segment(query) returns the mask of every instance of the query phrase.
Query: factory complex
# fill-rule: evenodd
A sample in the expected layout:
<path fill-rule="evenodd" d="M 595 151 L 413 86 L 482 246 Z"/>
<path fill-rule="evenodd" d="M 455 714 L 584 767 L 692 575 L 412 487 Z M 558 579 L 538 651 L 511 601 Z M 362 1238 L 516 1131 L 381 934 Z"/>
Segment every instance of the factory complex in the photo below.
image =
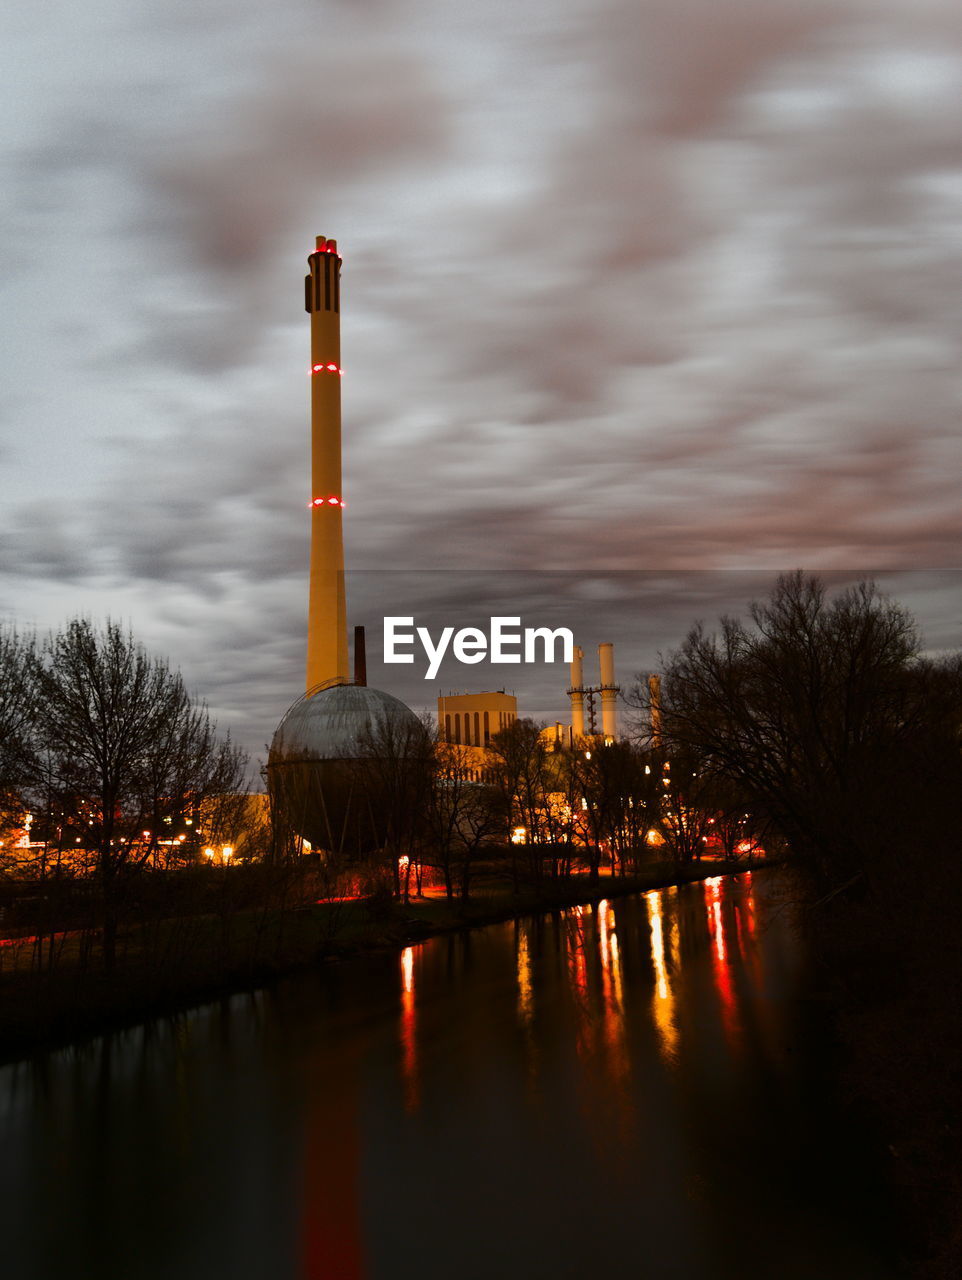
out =
<path fill-rule="evenodd" d="M 336 827 L 347 827 L 352 800 L 351 766 L 370 750 L 370 742 L 383 739 L 388 754 L 422 729 L 413 711 L 391 693 L 367 686 L 363 627 L 354 627 L 354 672 L 349 660 L 343 528 L 340 313 L 342 260 L 335 241 L 318 235 L 305 280 L 305 308 L 310 317 L 311 434 L 310 563 L 305 692 L 283 716 L 271 743 L 267 769 L 268 785 L 276 803 L 284 807 L 301 836 L 315 847 L 331 847 Z M 618 736 L 614 649 L 610 643 L 598 645 L 598 683 L 585 683 L 583 648 L 569 645 L 571 655 L 569 688 L 570 722 L 557 721 L 542 732 L 546 743 L 554 751 L 610 745 Z M 518 722 L 517 696 L 502 690 L 440 694 L 437 700 L 438 742 L 459 750 L 464 769 L 474 781 L 483 781 L 495 737 Z"/>

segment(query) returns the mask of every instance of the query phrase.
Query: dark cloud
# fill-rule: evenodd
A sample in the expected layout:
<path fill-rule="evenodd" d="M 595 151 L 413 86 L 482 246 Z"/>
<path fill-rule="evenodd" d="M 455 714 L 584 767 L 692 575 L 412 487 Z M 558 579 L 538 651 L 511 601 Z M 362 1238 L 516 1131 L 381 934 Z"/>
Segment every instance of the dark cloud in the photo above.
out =
<path fill-rule="evenodd" d="M 588 644 L 615 638 L 627 668 L 651 662 L 693 619 L 741 606 L 744 584 L 714 571 L 806 567 L 843 572 L 899 569 L 936 645 L 957 642 L 956 580 L 921 585 L 910 571 L 957 564 L 962 532 L 957 506 L 962 166 L 955 107 L 962 78 L 962 30 L 955 5 L 929 0 L 909 8 L 893 0 L 709 0 L 487 3 L 471 8 L 417 0 L 367 6 L 159 5 L 121 23 L 96 4 L 75 26 L 72 47 L 37 61 L 44 25 L 23 23 L 10 61 L 7 316 L 5 567 L 2 606 L 45 625 L 76 609 L 119 616 L 177 661 L 225 721 L 257 748 L 302 679 L 307 517 L 307 336 L 300 282 L 314 233 L 336 234 L 345 256 L 343 322 L 347 539 L 351 566 L 432 571 L 409 586 L 411 608 L 469 610 L 481 599 L 472 570 L 486 565 L 504 577 L 498 608 L 554 611 L 556 591 L 579 604 Z M 375 624 L 382 599 L 356 581 L 351 612 Z M 532 676 L 531 708 L 553 715 L 554 683 Z M 605 570 L 655 574 L 630 588 Z"/>

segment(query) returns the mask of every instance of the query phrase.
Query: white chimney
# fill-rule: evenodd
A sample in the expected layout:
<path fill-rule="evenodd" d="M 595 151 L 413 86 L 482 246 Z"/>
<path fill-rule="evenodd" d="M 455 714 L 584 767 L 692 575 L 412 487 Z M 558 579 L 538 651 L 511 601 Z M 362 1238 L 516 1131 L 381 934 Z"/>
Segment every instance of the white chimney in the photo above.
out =
<path fill-rule="evenodd" d="M 576 645 L 573 650 L 573 656 L 570 668 L 570 674 L 571 686 L 569 690 L 571 706 L 571 728 L 573 745 L 577 745 L 578 740 L 584 736 L 585 728 L 584 715 L 583 672 L 582 660 L 584 656 L 583 649 Z"/>
<path fill-rule="evenodd" d="M 603 643 L 598 646 L 601 683 L 600 690 L 602 705 L 602 728 L 605 745 L 615 742 L 617 734 L 617 698 L 619 690 L 615 683 L 614 651 L 612 643 Z"/>

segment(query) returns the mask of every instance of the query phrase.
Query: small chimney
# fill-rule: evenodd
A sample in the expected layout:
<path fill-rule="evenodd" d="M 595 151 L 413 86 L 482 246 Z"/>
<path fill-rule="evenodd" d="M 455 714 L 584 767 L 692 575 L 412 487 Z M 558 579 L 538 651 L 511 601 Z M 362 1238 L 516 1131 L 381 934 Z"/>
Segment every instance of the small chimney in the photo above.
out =
<path fill-rule="evenodd" d="M 367 682 L 366 659 L 366 642 L 364 626 L 360 625 L 354 627 L 354 684 L 366 687 Z"/>

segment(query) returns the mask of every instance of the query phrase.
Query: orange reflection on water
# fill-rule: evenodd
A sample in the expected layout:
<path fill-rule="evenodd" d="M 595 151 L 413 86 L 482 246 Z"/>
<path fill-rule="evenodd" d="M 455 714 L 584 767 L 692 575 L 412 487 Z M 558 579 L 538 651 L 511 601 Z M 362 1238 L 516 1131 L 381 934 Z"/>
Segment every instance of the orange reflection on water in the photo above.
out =
<path fill-rule="evenodd" d="M 518 933 L 517 958 L 518 1005 L 520 1017 L 525 1024 L 529 1024 L 533 1015 L 533 994 L 531 978 L 531 967 L 528 936 L 523 925 Z"/>
<path fill-rule="evenodd" d="M 605 901 L 599 907 L 603 971 L 607 979 L 605 994 L 619 1014 L 623 1016 L 624 1006 L 623 976 L 621 956 L 616 928 L 615 909 Z"/>
<path fill-rule="evenodd" d="M 401 1020 L 402 1070 L 405 1088 L 404 1093 L 405 1109 L 410 1112 L 417 1108 L 419 1101 L 417 1074 L 416 1041 L 415 977 L 414 972 L 414 948 L 408 947 L 401 952 L 400 962 L 402 982 Z"/>
<path fill-rule="evenodd" d="M 674 1059 L 677 1049 L 678 1031 L 674 1018 L 675 1001 L 670 982 L 667 963 L 661 891 L 652 891 L 645 895 L 651 938 L 651 949 L 656 981 L 652 1001 L 652 1010 L 663 1054 L 667 1059 Z"/>
<path fill-rule="evenodd" d="M 598 905 L 598 920 L 599 938 L 602 966 L 602 977 L 604 996 L 607 1004 L 611 998 L 611 939 L 609 931 L 609 914 L 610 908 L 607 899 L 602 899 Z M 611 922 L 613 927 L 613 912 Z"/>

